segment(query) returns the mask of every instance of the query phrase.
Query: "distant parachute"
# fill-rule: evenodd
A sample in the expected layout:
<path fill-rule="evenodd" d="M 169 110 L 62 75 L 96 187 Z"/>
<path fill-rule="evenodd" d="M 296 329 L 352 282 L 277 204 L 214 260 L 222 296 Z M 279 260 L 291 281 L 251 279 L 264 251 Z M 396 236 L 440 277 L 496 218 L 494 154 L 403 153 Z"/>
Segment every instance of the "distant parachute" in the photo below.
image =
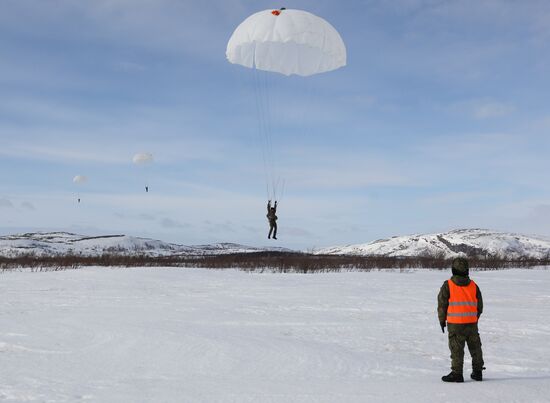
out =
<path fill-rule="evenodd" d="M 73 178 L 73 182 L 77 184 L 82 184 L 87 182 L 88 180 L 89 179 L 85 176 L 81 175 L 77 175 Z"/>
<path fill-rule="evenodd" d="M 81 186 L 86 183 L 87 183 L 88 179 L 86 176 L 80 175 L 76 175 L 73 179 L 73 183 L 80 187 Z M 79 204 L 81 201 L 80 192 L 79 190 L 77 193 L 77 200 Z"/>
<path fill-rule="evenodd" d="M 277 10 L 266 10 L 258 12 L 248 17 L 236 28 L 227 44 L 226 55 L 228 62 L 250 68 L 255 81 L 255 96 L 258 119 L 258 133 L 263 158 L 266 182 L 266 190 L 268 199 L 276 200 L 281 198 L 284 191 L 284 180 L 276 171 L 280 164 L 276 163 L 272 138 L 275 124 L 285 126 L 284 106 L 295 103 L 294 109 L 286 114 L 296 114 L 296 110 L 303 111 L 307 105 L 297 97 L 299 89 L 293 88 L 278 102 L 274 102 L 272 91 L 282 86 L 274 86 L 269 83 L 273 72 L 287 76 L 292 75 L 306 77 L 335 70 L 347 64 L 347 53 L 345 44 L 337 30 L 327 20 L 305 11 L 285 8 Z M 279 106 L 282 112 L 274 113 L 272 109 Z"/>
<path fill-rule="evenodd" d="M 150 153 L 139 153 L 134 155 L 133 160 L 134 163 L 139 165 L 152 163 L 153 161 L 153 155 Z"/>
<path fill-rule="evenodd" d="M 150 153 L 139 153 L 134 155 L 133 159 L 133 163 L 137 165 L 142 167 L 144 172 L 142 172 L 143 176 L 143 180 L 145 184 L 145 191 L 148 192 L 149 190 L 149 186 L 148 169 L 146 169 L 146 166 L 151 164 L 153 161 L 153 155 Z"/>

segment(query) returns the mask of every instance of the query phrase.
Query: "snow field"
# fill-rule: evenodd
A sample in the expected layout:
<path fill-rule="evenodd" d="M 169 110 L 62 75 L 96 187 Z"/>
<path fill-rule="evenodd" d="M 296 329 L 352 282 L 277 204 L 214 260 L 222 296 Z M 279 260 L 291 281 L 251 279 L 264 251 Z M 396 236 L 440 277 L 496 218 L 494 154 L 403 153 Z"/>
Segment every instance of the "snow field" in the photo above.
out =
<path fill-rule="evenodd" d="M 483 383 L 443 384 L 439 377 L 449 372 L 450 361 L 446 335 L 441 334 L 436 314 L 436 294 L 449 272 L 429 271 L 394 271 L 317 274 L 258 274 L 235 271 L 163 268 L 116 269 L 90 268 L 58 272 L 7 272 L 0 275 L 0 401 L 74 402 L 79 401 L 116 402 L 486 402 L 549 402 L 550 396 L 550 270 L 515 270 L 472 273 L 482 290 L 486 308 L 479 325 L 487 369 Z M 465 374 L 469 382 L 470 362 L 466 352 Z"/>

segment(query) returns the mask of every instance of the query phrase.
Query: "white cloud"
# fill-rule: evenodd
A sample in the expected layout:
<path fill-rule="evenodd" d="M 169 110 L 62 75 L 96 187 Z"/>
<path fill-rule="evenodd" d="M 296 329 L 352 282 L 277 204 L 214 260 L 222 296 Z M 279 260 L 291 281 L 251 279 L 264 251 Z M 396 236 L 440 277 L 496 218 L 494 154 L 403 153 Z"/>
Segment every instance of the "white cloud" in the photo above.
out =
<path fill-rule="evenodd" d="M 284 234 L 287 235 L 297 237 L 309 238 L 313 235 L 312 232 L 302 228 L 290 226 L 286 227 L 284 227 L 283 230 Z"/>
<path fill-rule="evenodd" d="M 466 115 L 478 120 L 500 118 L 509 116 L 516 112 L 516 107 L 508 103 L 490 99 L 471 99 L 468 100 L 457 102 L 451 105 L 449 109 L 452 113 L 456 113 L 462 115 Z"/>
<path fill-rule="evenodd" d="M 129 164 L 130 154 L 128 157 L 104 148 L 95 146 L 95 150 L 91 149 L 83 144 L 77 148 L 73 148 L 69 146 L 54 146 L 43 144 L 43 145 L 24 143 L 8 144 L 0 150 L 0 155 L 33 160 L 59 162 L 88 162 L 118 164 Z"/>
<path fill-rule="evenodd" d="M 535 233 L 545 234 L 550 236 L 550 232 L 548 228 L 550 228 L 550 202 L 545 203 L 536 203 L 528 208 L 524 224 L 526 229 Z"/>
<path fill-rule="evenodd" d="M 185 223 L 181 223 L 178 221 L 174 219 L 168 218 L 164 218 L 160 220 L 160 225 L 165 228 L 172 229 L 190 228 L 190 224 Z"/>
<path fill-rule="evenodd" d="M 36 209 L 34 205 L 30 202 L 26 201 L 24 201 L 20 204 L 21 208 L 28 210 L 34 210 Z"/>
<path fill-rule="evenodd" d="M 27 35 L 35 35 L 69 42 L 76 39 L 83 41 L 103 41 L 112 45 L 121 45 L 172 52 L 177 55 L 183 52 L 201 56 L 212 55 L 219 46 L 214 38 L 220 35 L 227 35 L 224 30 L 232 24 L 229 19 L 234 18 L 236 25 L 242 11 L 241 2 L 233 2 L 229 6 L 227 1 L 209 2 L 207 6 L 198 6 L 198 2 L 191 0 L 155 0 L 95 0 L 91 2 L 77 2 L 66 0 L 57 0 L 54 5 L 38 1 L 20 2 L 13 2 L 0 18 L 0 23 L 14 31 L 25 29 Z M 65 35 L 64 29 L 70 29 L 70 35 Z"/>
<path fill-rule="evenodd" d="M 433 206 L 442 205 L 450 206 L 455 204 L 462 205 L 466 203 L 474 203 L 479 202 L 479 199 L 495 197 L 496 193 L 495 191 L 450 191 L 452 192 L 433 193 L 433 194 L 419 199 L 420 203 Z"/>
<path fill-rule="evenodd" d="M 515 112 L 515 108 L 514 106 L 498 102 L 487 102 L 483 103 L 479 103 L 473 107 L 473 116 L 478 119 L 485 119 L 501 117 L 507 116 Z"/>
<path fill-rule="evenodd" d="M 58 162 L 78 162 L 108 164 L 131 164 L 132 155 L 141 150 L 147 150 L 155 155 L 155 164 L 176 163 L 184 161 L 217 161 L 236 145 L 227 136 L 215 139 L 208 135 L 200 136 L 194 134 L 205 132 L 194 125 L 166 123 L 178 115 L 178 107 L 174 107 L 171 112 L 152 110 L 146 111 L 138 107 L 120 114 L 118 122 L 105 121 L 101 122 L 87 122 L 82 126 L 69 128 L 55 124 L 42 122 L 39 127 L 17 127 L 0 124 L 0 136 L 2 140 L 0 155 L 30 160 Z M 161 122 L 154 125 L 150 122 Z M 186 130 L 182 134 L 182 126 Z"/>
<path fill-rule="evenodd" d="M 138 73 L 143 72 L 147 70 L 147 66 L 143 64 L 129 61 L 120 61 L 115 63 L 114 64 L 114 69 L 121 72 L 128 73 Z"/>
<path fill-rule="evenodd" d="M 142 213 L 138 215 L 138 218 L 147 221 L 152 221 L 156 219 L 154 215 L 152 214 L 146 213 Z"/>
<path fill-rule="evenodd" d="M 407 166 L 406 162 L 392 156 L 385 152 L 381 152 L 384 156 L 377 155 L 374 150 L 352 149 L 340 146 L 331 148 L 319 147 L 312 147 L 306 148 L 296 147 L 286 150 L 284 166 L 278 170 L 290 186 L 311 189 L 359 189 L 371 186 L 390 186 L 402 187 L 414 186 L 426 181 L 414 171 Z"/>
<path fill-rule="evenodd" d="M 5 198 L 0 198 L 0 208 L 12 208 L 14 207 L 12 202 L 9 199 Z"/>

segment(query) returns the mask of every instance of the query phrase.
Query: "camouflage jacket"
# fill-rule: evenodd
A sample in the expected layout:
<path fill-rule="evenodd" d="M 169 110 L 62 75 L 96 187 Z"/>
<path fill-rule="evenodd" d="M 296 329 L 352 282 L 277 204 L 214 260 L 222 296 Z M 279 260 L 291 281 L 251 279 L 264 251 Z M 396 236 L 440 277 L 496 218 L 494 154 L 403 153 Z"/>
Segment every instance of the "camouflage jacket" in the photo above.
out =
<path fill-rule="evenodd" d="M 278 218 L 276 215 L 277 204 L 274 205 L 272 209 L 271 204 L 272 203 L 268 202 L 267 207 L 267 214 L 266 216 L 270 222 L 273 222 L 277 220 Z"/>
<path fill-rule="evenodd" d="M 438 296 L 438 314 L 439 322 L 446 322 L 447 311 L 449 304 L 450 293 L 449 288 L 447 281 L 445 281 L 441 287 Z M 450 280 L 454 282 L 457 286 L 466 286 L 470 284 L 470 280 L 468 276 L 463 276 L 453 275 Z M 477 290 L 476 294 L 478 302 L 477 309 L 479 317 L 483 311 L 483 301 L 481 292 L 479 288 L 476 283 Z"/>

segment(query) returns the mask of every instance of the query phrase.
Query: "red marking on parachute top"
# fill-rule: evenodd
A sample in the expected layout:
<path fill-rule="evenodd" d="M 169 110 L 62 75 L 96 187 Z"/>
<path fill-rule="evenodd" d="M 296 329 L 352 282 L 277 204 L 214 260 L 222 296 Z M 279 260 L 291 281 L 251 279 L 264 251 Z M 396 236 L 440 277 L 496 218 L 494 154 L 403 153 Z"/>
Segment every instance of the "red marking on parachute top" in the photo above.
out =
<path fill-rule="evenodd" d="M 278 10 L 273 10 L 271 13 L 275 16 L 278 16 L 282 13 Z"/>

